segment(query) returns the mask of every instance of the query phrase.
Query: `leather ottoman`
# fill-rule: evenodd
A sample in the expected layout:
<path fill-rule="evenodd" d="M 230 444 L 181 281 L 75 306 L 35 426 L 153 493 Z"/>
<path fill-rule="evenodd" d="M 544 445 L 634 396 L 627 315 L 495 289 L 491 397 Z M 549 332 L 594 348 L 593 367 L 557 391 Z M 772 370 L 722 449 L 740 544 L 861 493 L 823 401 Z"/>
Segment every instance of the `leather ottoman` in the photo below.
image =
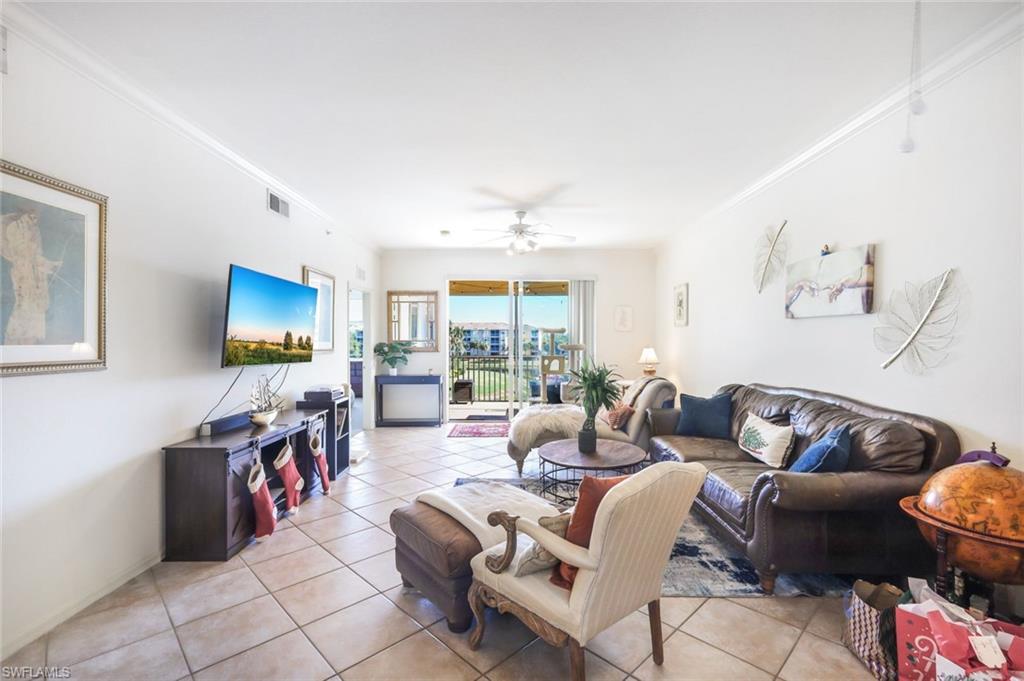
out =
<path fill-rule="evenodd" d="M 467 593 L 472 581 L 471 559 L 482 550 L 476 537 L 450 516 L 424 503 L 413 502 L 393 511 L 390 517 L 390 525 L 396 537 L 396 565 L 406 587 L 415 587 L 446 615 L 449 630 L 462 633 L 472 625 L 473 616 L 468 603 Z"/>

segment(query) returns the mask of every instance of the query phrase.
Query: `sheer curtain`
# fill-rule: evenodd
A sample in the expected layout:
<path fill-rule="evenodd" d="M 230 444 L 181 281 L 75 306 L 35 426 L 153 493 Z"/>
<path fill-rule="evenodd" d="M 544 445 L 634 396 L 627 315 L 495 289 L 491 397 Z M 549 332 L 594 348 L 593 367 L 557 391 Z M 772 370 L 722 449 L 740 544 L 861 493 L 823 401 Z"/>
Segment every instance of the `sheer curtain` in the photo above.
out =
<path fill-rule="evenodd" d="M 595 284 L 594 280 L 570 280 L 569 285 L 569 306 L 570 310 L 569 333 L 571 342 L 581 344 L 586 347 L 585 356 L 596 357 L 596 337 L 595 304 L 594 294 Z"/>

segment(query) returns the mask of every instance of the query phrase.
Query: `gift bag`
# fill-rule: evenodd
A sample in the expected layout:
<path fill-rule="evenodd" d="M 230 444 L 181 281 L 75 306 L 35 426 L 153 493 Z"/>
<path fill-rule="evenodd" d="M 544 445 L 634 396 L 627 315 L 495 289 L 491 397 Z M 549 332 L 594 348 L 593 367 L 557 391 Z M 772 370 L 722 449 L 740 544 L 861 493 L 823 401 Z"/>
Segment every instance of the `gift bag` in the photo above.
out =
<path fill-rule="evenodd" d="M 1024 654 L 1024 627 L 994 619 L 976 620 L 966 611 L 939 596 L 925 586 L 916 586 L 911 578 L 911 587 L 916 603 L 899 605 L 896 611 L 896 625 L 899 672 L 899 681 L 987 681 L 992 678 L 1001 681 L 1017 681 L 1024 678 Z M 971 638 L 992 638 L 1006 662 L 995 669 L 981 663 Z"/>
<path fill-rule="evenodd" d="M 896 626 L 899 681 L 936 681 L 935 658 L 937 647 L 927 619 L 924 615 L 916 611 L 918 606 L 903 605 L 897 608 L 896 617 Z"/>
<path fill-rule="evenodd" d="M 888 583 L 876 585 L 859 579 L 846 596 L 845 610 L 846 618 L 842 635 L 842 639 L 847 648 L 857 656 L 876 678 L 885 681 L 897 681 L 897 664 L 895 640 L 895 609 L 903 595 L 903 591 Z"/>

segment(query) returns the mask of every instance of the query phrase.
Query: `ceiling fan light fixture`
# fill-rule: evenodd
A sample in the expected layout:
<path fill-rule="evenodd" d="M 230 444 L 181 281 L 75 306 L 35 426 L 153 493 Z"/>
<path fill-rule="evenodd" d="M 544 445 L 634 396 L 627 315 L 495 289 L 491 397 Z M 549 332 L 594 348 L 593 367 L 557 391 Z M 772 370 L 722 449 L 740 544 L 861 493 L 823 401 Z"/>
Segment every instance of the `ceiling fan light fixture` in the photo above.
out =
<path fill-rule="evenodd" d="M 508 226 L 506 230 L 486 229 L 476 229 L 475 232 L 486 232 L 504 234 L 488 240 L 484 243 L 500 242 L 508 238 L 506 253 L 510 256 L 521 255 L 539 251 L 548 238 L 572 243 L 576 241 L 575 236 L 550 232 L 551 227 L 546 223 L 527 224 L 523 221 L 526 215 L 525 211 L 520 210 L 516 212 L 518 222 Z M 448 236 L 452 233 L 443 229 L 442 236 Z"/>

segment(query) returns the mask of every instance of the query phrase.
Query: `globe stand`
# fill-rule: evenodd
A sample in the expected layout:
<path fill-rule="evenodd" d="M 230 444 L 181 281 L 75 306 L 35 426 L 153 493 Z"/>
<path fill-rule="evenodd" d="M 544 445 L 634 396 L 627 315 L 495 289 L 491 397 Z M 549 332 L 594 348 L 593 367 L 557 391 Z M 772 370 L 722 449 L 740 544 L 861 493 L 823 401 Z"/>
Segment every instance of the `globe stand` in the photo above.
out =
<path fill-rule="evenodd" d="M 947 547 L 948 545 L 948 533 L 943 529 L 940 528 L 936 530 L 935 540 L 936 539 L 935 547 L 937 554 L 937 571 L 935 579 L 935 591 L 941 596 L 948 599 L 948 583 L 947 585 L 948 561 Z"/>

